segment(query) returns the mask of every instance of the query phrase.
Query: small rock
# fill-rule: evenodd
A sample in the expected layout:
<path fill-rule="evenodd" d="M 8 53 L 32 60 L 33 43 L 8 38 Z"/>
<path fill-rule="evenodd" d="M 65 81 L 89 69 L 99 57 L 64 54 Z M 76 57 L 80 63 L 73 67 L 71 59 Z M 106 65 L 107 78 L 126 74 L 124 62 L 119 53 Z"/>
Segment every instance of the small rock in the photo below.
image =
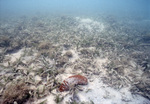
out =
<path fill-rule="evenodd" d="M 69 57 L 70 58 L 73 56 L 71 51 L 67 51 L 65 54 L 65 56 Z"/>

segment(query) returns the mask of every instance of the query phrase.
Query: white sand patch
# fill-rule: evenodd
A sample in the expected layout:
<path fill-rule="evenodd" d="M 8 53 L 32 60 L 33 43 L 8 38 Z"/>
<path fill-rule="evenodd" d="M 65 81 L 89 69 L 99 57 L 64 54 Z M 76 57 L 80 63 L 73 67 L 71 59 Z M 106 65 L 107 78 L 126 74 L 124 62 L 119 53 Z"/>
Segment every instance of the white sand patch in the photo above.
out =
<path fill-rule="evenodd" d="M 92 50 L 96 50 L 96 47 L 89 47 L 88 49 Z"/>
<path fill-rule="evenodd" d="M 65 73 L 67 73 L 68 74 L 73 72 L 73 69 L 69 67 L 65 69 Z"/>
<path fill-rule="evenodd" d="M 78 93 L 77 95 L 79 98 L 81 102 L 91 102 L 91 101 L 95 103 L 93 104 L 145 104 L 143 103 L 147 104 L 150 103 L 150 101 L 149 101 L 141 96 L 137 95 L 132 95 L 130 91 L 129 92 L 129 87 L 127 88 L 122 88 L 121 90 L 117 90 L 109 87 L 106 86 L 108 85 L 102 84 L 104 83 L 100 80 L 101 79 L 97 77 L 93 77 L 94 81 L 93 82 L 89 82 L 89 84 L 85 86 L 83 86 L 84 90 L 84 91 Z M 62 104 L 64 104 L 69 101 L 70 101 L 70 99 L 71 95 L 69 95 L 65 97 Z"/>
<path fill-rule="evenodd" d="M 36 75 L 34 78 L 35 82 L 38 83 L 43 80 L 42 79 L 40 76 Z"/>
<path fill-rule="evenodd" d="M 54 102 L 55 97 L 50 95 L 51 96 L 49 96 L 46 98 L 48 103 L 46 104 L 56 104 L 55 100 Z"/>
<path fill-rule="evenodd" d="M 10 53 L 11 59 L 10 61 L 13 62 L 17 61 L 21 56 L 22 54 L 23 56 L 24 50 L 25 49 L 20 49 L 18 52 L 11 54 Z"/>
<path fill-rule="evenodd" d="M 96 58 L 94 61 L 96 66 L 98 70 L 102 72 L 103 76 L 104 75 L 108 72 L 106 72 L 107 69 L 105 67 L 109 62 L 108 58 Z"/>
<path fill-rule="evenodd" d="M 79 59 L 79 56 L 77 52 L 78 51 L 72 50 L 71 51 L 73 55 L 73 57 L 69 60 L 72 62 L 74 62 Z"/>
<path fill-rule="evenodd" d="M 25 56 L 27 57 L 23 57 L 22 62 L 27 64 L 29 62 L 35 58 L 35 56 Z"/>
<path fill-rule="evenodd" d="M 5 67 L 9 66 L 9 63 L 13 63 L 19 59 L 20 58 L 22 57 L 20 56 L 24 54 L 24 49 L 21 49 L 15 53 L 11 54 L 7 54 L 5 57 L 3 64 Z"/>
<path fill-rule="evenodd" d="M 89 18 L 84 18 L 76 17 L 76 20 L 80 22 L 79 23 L 78 28 L 80 29 L 84 29 L 85 28 L 89 30 L 91 33 L 94 29 L 94 31 L 102 32 L 103 31 L 105 27 L 104 24 L 93 20 Z"/>
<path fill-rule="evenodd" d="M 76 70 L 71 67 L 68 67 L 66 68 L 64 73 L 69 74 L 78 74 L 82 73 L 82 70 Z"/>
<path fill-rule="evenodd" d="M 32 55 L 28 55 L 22 58 L 22 62 L 28 64 L 26 63 L 30 63 L 33 59 L 34 60 L 38 54 L 36 50 L 31 50 L 34 51 L 30 54 Z M 32 48 L 27 48 L 26 51 L 30 51 L 31 49 Z"/>
<path fill-rule="evenodd" d="M 57 75 L 56 80 L 57 78 L 58 82 L 62 82 L 70 76 L 72 76 L 72 74 L 64 74 L 66 73 Z"/>
<path fill-rule="evenodd" d="M 95 61 L 96 61 L 96 65 L 101 68 L 104 68 L 102 67 L 105 63 L 105 65 L 109 63 L 109 60 L 106 58 L 96 58 Z"/>
<path fill-rule="evenodd" d="M 7 62 L 9 61 L 5 62 L 1 64 L 0 65 L 2 65 L 6 67 L 10 66 L 9 65 L 9 62 Z"/>

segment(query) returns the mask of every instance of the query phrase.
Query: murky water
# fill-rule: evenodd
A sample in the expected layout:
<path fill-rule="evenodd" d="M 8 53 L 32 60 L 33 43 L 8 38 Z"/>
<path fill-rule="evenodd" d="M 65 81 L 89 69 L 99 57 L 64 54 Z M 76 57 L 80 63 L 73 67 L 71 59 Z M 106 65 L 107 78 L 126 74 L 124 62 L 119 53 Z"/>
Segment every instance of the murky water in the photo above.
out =
<path fill-rule="evenodd" d="M 5 104 L 10 104 L 15 103 L 35 104 L 39 103 L 46 104 L 54 104 L 58 103 L 65 104 L 79 103 L 86 104 L 101 104 L 99 103 L 108 104 L 150 104 L 150 46 L 150 0 L 112 0 L 114 1 L 102 0 L 29 0 L 0 0 L 0 103 Z M 83 85 L 79 82 L 83 81 L 79 77 L 77 81 L 71 80 L 66 86 L 68 91 L 61 92 L 59 91 L 60 87 L 68 77 L 73 76 L 79 74 L 87 78 L 89 84 Z"/>

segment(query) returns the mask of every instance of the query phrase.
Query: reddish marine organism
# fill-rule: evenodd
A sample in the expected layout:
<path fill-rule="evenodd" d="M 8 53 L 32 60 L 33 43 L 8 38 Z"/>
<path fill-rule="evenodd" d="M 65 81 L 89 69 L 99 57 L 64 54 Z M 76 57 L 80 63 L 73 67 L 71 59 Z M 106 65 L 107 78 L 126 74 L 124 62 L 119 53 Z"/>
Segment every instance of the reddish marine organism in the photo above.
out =
<path fill-rule="evenodd" d="M 87 85 L 88 83 L 88 81 L 86 77 L 79 75 L 73 75 L 75 76 L 71 76 L 65 80 L 63 82 L 60 86 L 59 89 L 60 92 L 67 91 L 72 87 L 76 85 Z"/>

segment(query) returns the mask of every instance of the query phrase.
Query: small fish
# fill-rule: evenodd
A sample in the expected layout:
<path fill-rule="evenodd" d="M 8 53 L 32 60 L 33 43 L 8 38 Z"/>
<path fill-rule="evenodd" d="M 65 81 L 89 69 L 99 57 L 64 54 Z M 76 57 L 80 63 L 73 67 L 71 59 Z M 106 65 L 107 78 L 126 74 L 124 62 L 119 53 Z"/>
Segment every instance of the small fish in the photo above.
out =
<path fill-rule="evenodd" d="M 60 92 L 67 91 L 71 88 L 75 86 L 76 85 L 87 85 L 88 83 L 88 81 L 86 77 L 79 75 L 73 75 L 75 76 L 71 76 L 63 81 L 64 82 L 60 85 L 59 90 Z"/>

